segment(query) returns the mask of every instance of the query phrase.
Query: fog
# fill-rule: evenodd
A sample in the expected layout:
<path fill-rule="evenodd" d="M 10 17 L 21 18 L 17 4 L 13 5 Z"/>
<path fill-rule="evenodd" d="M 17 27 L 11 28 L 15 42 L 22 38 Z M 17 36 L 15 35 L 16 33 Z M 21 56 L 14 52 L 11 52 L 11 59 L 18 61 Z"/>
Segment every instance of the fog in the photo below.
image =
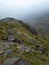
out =
<path fill-rule="evenodd" d="M 44 14 L 45 13 L 49 12 L 49 0 L 0 0 L 0 18 L 11 17 L 18 19 L 22 19 L 21 20 L 28 18 L 27 17 L 32 15 L 33 17 Z"/>

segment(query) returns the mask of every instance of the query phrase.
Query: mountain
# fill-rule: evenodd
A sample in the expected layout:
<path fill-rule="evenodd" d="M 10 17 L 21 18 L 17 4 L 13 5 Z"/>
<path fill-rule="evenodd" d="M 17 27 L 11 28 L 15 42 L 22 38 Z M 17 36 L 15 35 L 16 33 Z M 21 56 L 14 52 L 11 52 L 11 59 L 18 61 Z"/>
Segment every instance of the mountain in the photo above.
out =
<path fill-rule="evenodd" d="M 38 33 L 41 37 L 49 42 L 49 14 L 46 14 L 46 15 L 36 18 L 30 22 L 28 23 L 34 28 L 35 28 Z"/>
<path fill-rule="evenodd" d="M 0 19 L 0 58 L 1 56 L 0 61 L 2 64 L 2 65 L 6 65 L 6 62 L 7 64 L 10 63 L 12 64 L 11 62 L 10 62 L 11 57 L 12 59 L 18 57 L 20 58 L 20 61 L 19 59 L 17 63 L 16 61 L 15 59 L 15 61 L 11 60 L 11 61 L 16 62 L 16 64 L 14 63 L 13 62 L 14 65 L 18 64 L 16 65 L 20 65 L 20 63 L 25 62 L 21 60 L 25 60 L 26 61 L 25 63 L 22 64 L 26 65 L 26 64 L 27 61 L 28 64 L 29 65 L 45 65 L 46 64 L 47 65 L 49 61 L 49 43 L 47 41 L 40 37 L 39 32 L 35 30 L 37 29 L 33 27 L 31 27 L 28 23 L 24 23 L 24 22 L 20 20 L 16 20 L 16 19 L 9 17 L 11 18 L 8 18 Z M 5 61 L 7 60 L 7 62 Z"/>
<path fill-rule="evenodd" d="M 30 22 L 34 23 L 36 20 L 42 18 L 43 19 L 47 18 L 45 19 L 49 19 L 49 12 L 45 13 L 36 15 L 31 14 L 27 16 L 24 20 L 24 21 L 29 22 Z"/>

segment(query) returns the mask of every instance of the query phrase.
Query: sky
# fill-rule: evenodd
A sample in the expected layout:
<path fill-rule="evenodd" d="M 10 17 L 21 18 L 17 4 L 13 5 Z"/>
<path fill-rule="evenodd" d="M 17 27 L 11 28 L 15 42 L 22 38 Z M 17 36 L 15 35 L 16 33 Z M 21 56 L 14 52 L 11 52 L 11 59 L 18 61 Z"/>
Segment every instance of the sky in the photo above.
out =
<path fill-rule="evenodd" d="M 36 16 L 37 15 L 42 14 L 46 12 L 49 12 L 49 0 L 0 0 L 0 18 L 8 17 L 12 17 L 18 19 L 24 19 L 30 15 Z"/>

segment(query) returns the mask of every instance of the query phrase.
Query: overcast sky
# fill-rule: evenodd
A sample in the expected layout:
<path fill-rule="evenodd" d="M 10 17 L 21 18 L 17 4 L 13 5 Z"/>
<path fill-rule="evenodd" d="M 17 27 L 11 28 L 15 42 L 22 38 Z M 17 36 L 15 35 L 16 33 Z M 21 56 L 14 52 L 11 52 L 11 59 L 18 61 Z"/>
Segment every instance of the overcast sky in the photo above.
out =
<path fill-rule="evenodd" d="M 42 14 L 49 11 L 49 0 L 0 0 L 0 18 L 7 17 L 13 17 L 17 19 L 22 19 L 30 15 L 31 13 L 33 15 Z"/>

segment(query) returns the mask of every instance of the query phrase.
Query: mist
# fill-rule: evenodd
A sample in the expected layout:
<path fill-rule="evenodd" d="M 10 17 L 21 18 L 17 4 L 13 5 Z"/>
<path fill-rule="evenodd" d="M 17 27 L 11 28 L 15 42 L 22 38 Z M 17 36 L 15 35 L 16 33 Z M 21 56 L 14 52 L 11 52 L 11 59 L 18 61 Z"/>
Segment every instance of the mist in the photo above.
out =
<path fill-rule="evenodd" d="M 0 19 L 3 18 L 8 17 L 12 17 L 17 19 L 24 20 L 31 16 L 34 18 L 34 17 L 42 15 L 48 12 L 49 14 L 49 0 L 0 0 Z"/>

